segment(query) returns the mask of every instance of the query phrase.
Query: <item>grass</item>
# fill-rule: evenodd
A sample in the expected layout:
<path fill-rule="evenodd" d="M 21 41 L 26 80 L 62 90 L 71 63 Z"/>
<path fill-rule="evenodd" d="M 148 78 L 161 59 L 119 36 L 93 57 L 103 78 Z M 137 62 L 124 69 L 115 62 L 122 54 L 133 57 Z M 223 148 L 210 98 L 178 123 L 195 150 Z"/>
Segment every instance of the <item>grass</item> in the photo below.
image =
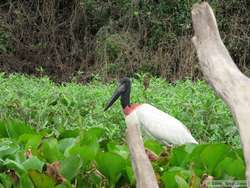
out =
<path fill-rule="evenodd" d="M 27 77 L 22 75 L 13 75 L 7 76 L 0 74 L 0 119 L 20 119 L 29 123 L 39 130 L 47 128 L 58 130 L 66 128 L 81 127 L 81 128 L 100 127 L 106 129 L 108 139 L 122 140 L 124 137 L 125 124 L 121 110 L 119 101 L 108 111 L 104 113 L 103 108 L 116 86 L 116 83 L 104 84 L 96 80 L 87 85 L 82 85 L 74 83 L 69 83 L 62 85 L 55 84 L 46 77 L 40 78 Z M 240 142 L 237 128 L 234 124 L 232 117 L 227 107 L 203 81 L 199 81 L 193 82 L 189 80 L 183 81 L 179 81 L 175 84 L 169 84 L 164 80 L 157 78 L 152 78 L 148 90 L 144 91 L 143 84 L 143 79 L 139 76 L 137 80 L 133 80 L 131 100 L 138 103 L 149 103 L 181 120 L 191 131 L 194 137 L 201 143 L 213 143 L 218 142 L 223 143 L 227 143 L 236 147 L 240 147 Z"/>

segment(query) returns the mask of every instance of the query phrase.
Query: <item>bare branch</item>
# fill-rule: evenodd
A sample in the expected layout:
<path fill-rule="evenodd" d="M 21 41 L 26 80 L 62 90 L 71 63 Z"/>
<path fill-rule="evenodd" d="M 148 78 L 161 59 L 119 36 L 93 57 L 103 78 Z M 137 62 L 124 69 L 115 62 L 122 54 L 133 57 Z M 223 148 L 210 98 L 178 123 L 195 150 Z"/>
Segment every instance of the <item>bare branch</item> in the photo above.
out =
<path fill-rule="evenodd" d="M 192 11 L 193 28 L 194 26 L 195 35 L 193 38 L 193 42 L 196 48 L 201 68 L 207 80 L 210 84 L 215 90 L 224 100 L 230 107 L 239 130 L 244 153 L 244 155 L 247 167 L 246 174 L 248 181 L 248 185 L 250 185 L 250 80 L 243 74 L 240 71 L 236 66 L 231 57 L 228 51 L 224 45 L 221 39 L 217 25 L 215 17 L 211 8 L 208 3 L 195 4 Z"/>
<path fill-rule="evenodd" d="M 136 176 L 137 186 L 135 187 L 140 188 L 158 188 L 158 186 L 156 178 L 153 169 L 149 160 L 145 152 L 144 146 L 141 135 L 140 130 L 138 126 L 133 124 L 127 124 L 127 139 L 130 152 L 131 155 L 133 168 Z"/>

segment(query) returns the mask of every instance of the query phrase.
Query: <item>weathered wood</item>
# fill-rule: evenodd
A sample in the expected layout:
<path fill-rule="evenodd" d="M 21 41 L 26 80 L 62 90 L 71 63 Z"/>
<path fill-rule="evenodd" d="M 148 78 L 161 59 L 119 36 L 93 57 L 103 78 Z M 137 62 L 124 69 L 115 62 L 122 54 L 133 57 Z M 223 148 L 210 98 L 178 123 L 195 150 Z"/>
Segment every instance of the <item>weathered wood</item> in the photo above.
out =
<path fill-rule="evenodd" d="M 244 153 L 244 156 L 247 168 L 246 171 L 246 175 L 248 184 L 250 187 L 250 79 L 245 76 L 237 67 L 230 56 L 229 53 L 223 43 L 220 36 L 215 17 L 211 8 L 208 3 L 201 3 L 193 6 L 192 13 L 192 17 L 195 34 L 192 40 L 196 48 L 199 60 L 199 63 L 206 79 L 214 89 L 224 100 L 229 106 L 231 110 L 240 133 L 241 141 Z"/>
<path fill-rule="evenodd" d="M 140 128 L 136 125 L 127 123 L 127 130 L 126 135 L 129 148 L 132 160 L 133 169 L 136 176 L 136 187 L 139 188 L 158 188 L 158 186 L 156 178 L 151 164 L 145 152 L 143 141 L 141 135 Z"/>

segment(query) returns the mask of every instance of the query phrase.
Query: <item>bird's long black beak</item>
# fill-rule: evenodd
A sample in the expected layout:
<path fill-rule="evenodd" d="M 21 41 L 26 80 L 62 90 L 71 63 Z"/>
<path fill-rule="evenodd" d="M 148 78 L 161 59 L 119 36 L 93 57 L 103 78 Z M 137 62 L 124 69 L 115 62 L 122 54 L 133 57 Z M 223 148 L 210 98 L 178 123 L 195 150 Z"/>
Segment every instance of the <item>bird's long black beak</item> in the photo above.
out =
<path fill-rule="evenodd" d="M 120 86 L 116 89 L 111 98 L 107 104 L 104 110 L 105 111 L 110 108 L 113 104 L 125 90 L 125 84 L 120 84 L 122 85 L 118 85 Z"/>

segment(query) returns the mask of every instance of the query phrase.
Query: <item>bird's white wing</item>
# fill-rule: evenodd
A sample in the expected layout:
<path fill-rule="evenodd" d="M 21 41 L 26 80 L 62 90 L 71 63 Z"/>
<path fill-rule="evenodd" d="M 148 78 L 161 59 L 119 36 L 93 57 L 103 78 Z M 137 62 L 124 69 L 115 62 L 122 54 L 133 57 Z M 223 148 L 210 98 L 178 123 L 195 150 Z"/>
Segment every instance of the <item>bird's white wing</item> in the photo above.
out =
<path fill-rule="evenodd" d="M 140 106 L 135 110 L 137 118 L 140 123 L 141 127 L 143 128 L 154 137 L 159 140 L 160 140 L 165 143 L 177 145 L 180 145 L 188 143 L 198 143 L 192 136 L 190 132 L 180 121 L 164 112 L 161 111 L 151 105 L 147 104 L 143 104 Z"/>

